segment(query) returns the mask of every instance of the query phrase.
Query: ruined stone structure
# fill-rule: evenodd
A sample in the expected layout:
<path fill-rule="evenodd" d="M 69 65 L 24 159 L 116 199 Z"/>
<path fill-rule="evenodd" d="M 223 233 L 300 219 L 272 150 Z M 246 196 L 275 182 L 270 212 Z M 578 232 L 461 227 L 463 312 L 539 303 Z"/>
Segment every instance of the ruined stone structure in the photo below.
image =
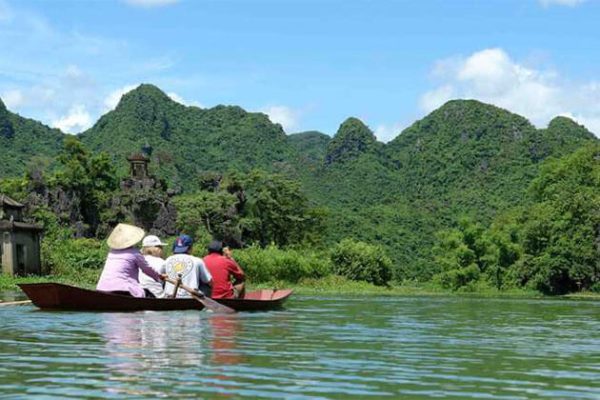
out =
<path fill-rule="evenodd" d="M 130 168 L 131 178 L 139 180 L 143 180 L 149 177 L 148 168 L 149 158 L 142 154 L 138 153 L 130 156 L 126 159 L 130 162 Z"/>
<path fill-rule="evenodd" d="M 24 205 L 19 203 L 5 195 L 0 194 L 0 263 L 2 267 L 2 272 L 11 275 L 41 274 L 40 237 L 43 230 L 40 226 L 23 222 L 22 212 Z"/>
<path fill-rule="evenodd" d="M 150 173 L 148 167 L 151 159 L 147 156 L 148 151 L 144 148 L 144 154 L 140 153 L 133 154 L 127 158 L 130 164 L 130 176 L 122 180 L 120 185 L 122 193 L 112 199 L 112 209 L 120 210 L 121 220 L 130 220 L 150 233 L 162 236 L 169 236 L 177 233 L 175 225 L 176 219 L 176 209 L 169 199 L 178 192 L 166 189 L 166 184 Z"/>

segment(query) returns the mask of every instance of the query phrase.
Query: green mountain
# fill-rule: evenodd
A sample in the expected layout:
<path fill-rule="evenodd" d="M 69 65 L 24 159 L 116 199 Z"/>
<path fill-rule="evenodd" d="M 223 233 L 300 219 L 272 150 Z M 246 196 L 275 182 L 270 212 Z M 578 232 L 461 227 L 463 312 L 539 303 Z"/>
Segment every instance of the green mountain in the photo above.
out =
<path fill-rule="evenodd" d="M 550 157 L 559 157 L 597 140 L 588 130 L 563 117 L 556 118 L 547 129 L 538 130 L 524 118 L 494 106 L 471 100 L 451 101 L 405 130 L 387 145 L 376 142 L 370 130 L 358 120 L 350 119 L 344 123 L 329 144 L 324 162 L 307 182 L 311 195 L 331 210 L 331 227 L 328 236 L 332 241 L 348 236 L 386 245 L 399 268 L 397 272 L 401 278 L 429 278 L 435 271 L 430 251 L 435 238 L 435 232 L 453 225 L 462 216 L 469 216 L 478 221 L 488 222 L 498 213 L 523 203 L 528 186 L 537 174 L 542 161 Z"/>
<path fill-rule="evenodd" d="M 325 165 L 353 160 L 358 158 L 363 154 L 375 151 L 383 145 L 377 142 L 374 134 L 363 122 L 356 118 L 349 118 L 340 125 L 337 133 L 328 145 L 325 157 Z"/>
<path fill-rule="evenodd" d="M 331 137 L 321 132 L 315 131 L 308 131 L 291 134 L 287 137 L 288 142 L 293 148 L 299 162 L 308 164 L 317 165 L 321 164 L 326 154 L 327 147 L 331 139 Z"/>
<path fill-rule="evenodd" d="M 319 132 L 310 131 L 286 136 L 279 124 L 273 124 L 263 113 L 251 113 L 235 106 L 219 106 L 208 109 L 185 106 L 174 101 L 153 85 L 142 85 L 123 96 L 116 108 L 101 117 L 93 127 L 80 135 L 82 142 L 95 151 L 107 151 L 122 174 L 127 174 L 127 156 L 144 148 L 150 154 L 152 170 L 170 186 L 195 189 L 202 173 L 258 168 L 281 173 L 299 181 L 311 202 L 329 210 L 324 241 L 332 244 L 347 236 L 384 245 L 397 266 L 397 278 L 426 279 L 436 272 L 431 252 L 437 231 L 453 226 L 461 216 L 469 216 L 476 221 L 488 223 L 499 213 L 516 206 L 525 206 L 527 189 L 545 160 L 569 154 L 591 143 L 598 143 L 598 139 L 582 126 L 565 117 L 557 117 L 544 129 L 536 129 L 527 119 L 500 108 L 472 100 L 455 100 L 449 102 L 406 129 L 388 144 L 379 143 L 370 129 L 357 118 L 349 118 L 343 122 L 333 138 Z M 47 163 L 59 152 L 65 134 L 9 112 L 0 101 L 0 160 L 3 166 L 0 176 L 16 176 L 22 174 L 28 162 Z"/>
<path fill-rule="evenodd" d="M 122 172 L 126 169 L 125 157 L 145 146 L 151 149 L 152 165 L 158 175 L 166 180 L 169 185 L 188 187 L 194 183 L 198 173 L 205 171 L 221 171 L 231 169 L 248 170 L 252 168 L 275 170 L 292 158 L 292 149 L 281 127 L 271 123 L 266 115 L 259 113 L 249 113 L 237 106 L 219 106 L 209 109 L 185 106 L 172 100 L 155 86 L 144 84 L 124 95 L 116 108 L 101 117 L 93 127 L 81 134 L 82 141 L 92 149 L 108 151 L 119 162 Z"/>
<path fill-rule="evenodd" d="M 64 136 L 59 130 L 50 128 L 36 121 L 22 117 L 7 110 L 4 103 L 0 99 L 0 177 L 13 177 L 22 175 L 29 164 L 40 166 L 49 164 L 61 149 Z"/>
<path fill-rule="evenodd" d="M 475 213 L 478 218 L 489 218 L 495 211 L 520 202 L 524 191 L 538 171 L 539 163 L 550 156 L 558 157 L 571 152 L 586 143 L 597 140 L 588 130 L 563 117 L 553 120 L 547 129 L 537 130 L 527 119 L 494 106 L 471 100 L 451 101 L 405 130 L 386 147 L 387 154 L 400 179 L 401 190 L 413 201 L 419 201 L 444 214 L 455 215 L 460 212 Z"/>

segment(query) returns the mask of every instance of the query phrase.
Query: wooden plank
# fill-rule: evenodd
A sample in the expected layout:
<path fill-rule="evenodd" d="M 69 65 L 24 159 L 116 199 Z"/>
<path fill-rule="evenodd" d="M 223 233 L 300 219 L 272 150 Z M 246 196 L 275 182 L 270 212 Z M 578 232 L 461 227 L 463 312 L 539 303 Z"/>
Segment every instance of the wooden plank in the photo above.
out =
<path fill-rule="evenodd" d="M 4 302 L 0 302 L 0 306 L 20 305 L 22 305 L 30 304 L 32 300 L 26 300 L 24 301 L 20 301 Z"/>

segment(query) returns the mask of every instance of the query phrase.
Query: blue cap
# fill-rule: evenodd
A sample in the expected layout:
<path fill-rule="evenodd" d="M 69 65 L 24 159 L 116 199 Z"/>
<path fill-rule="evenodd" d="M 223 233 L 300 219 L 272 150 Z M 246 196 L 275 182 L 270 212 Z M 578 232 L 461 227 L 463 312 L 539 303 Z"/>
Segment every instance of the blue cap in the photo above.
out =
<path fill-rule="evenodd" d="M 186 253 L 193 243 L 193 239 L 189 235 L 183 234 L 178 237 L 173 245 L 173 253 Z"/>

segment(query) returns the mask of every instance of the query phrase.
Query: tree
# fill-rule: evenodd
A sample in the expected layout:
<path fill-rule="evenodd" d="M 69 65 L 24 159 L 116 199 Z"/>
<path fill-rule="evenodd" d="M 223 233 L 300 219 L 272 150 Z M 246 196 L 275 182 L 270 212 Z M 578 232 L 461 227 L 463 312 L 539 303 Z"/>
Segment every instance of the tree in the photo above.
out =
<path fill-rule="evenodd" d="M 369 282 L 378 285 L 387 285 L 392 276 L 392 261 L 385 254 L 383 248 L 363 242 L 352 240 L 354 239 L 344 239 L 333 248 L 330 257 L 334 273 L 352 280 Z"/>
<path fill-rule="evenodd" d="M 204 189 L 192 194 L 180 196 L 175 200 L 178 211 L 178 228 L 194 234 L 200 227 L 213 236 L 238 246 L 257 242 L 262 247 L 272 243 L 281 246 L 301 243 L 305 241 L 315 240 L 322 223 L 322 211 L 311 207 L 300 189 L 300 184 L 276 174 L 271 174 L 258 170 L 247 173 L 231 173 L 221 179 L 209 179 L 210 184 L 204 185 L 206 174 L 199 179 Z"/>
<path fill-rule="evenodd" d="M 461 219 L 457 228 L 442 231 L 437 234 L 438 241 L 434 247 L 435 260 L 441 271 L 435 278 L 445 287 L 455 289 L 480 281 L 484 282 L 498 289 L 502 289 L 515 283 L 506 278 L 509 270 L 522 255 L 522 247 L 520 241 L 520 233 L 519 222 L 515 220 L 515 212 L 501 216 L 488 228 L 467 218 Z"/>
<path fill-rule="evenodd" d="M 196 193 L 180 196 L 175 199 L 175 203 L 177 210 L 177 226 L 181 231 L 197 236 L 200 228 L 214 237 L 224 239 L 231 243 L 240 239 L 241 234 L 239 226 L 239 216 L 236 212 L 236 207 L 237 197 L 225 191 L 201 191 Z"/>
<path fill-rule="evenodd" d="M 272 243 L 282 246 L 315 240 L 322 225 L 323 210 L 310 207 L 308 200 L 300 188 L 300 183 L 276 174 L 271 174 L 258 170 L 253 170 L 248 174 L 232 180 L 238 181 L 242 184 L 245 200 L 241 212 L 242 218 L 240 222 L 244 239 L 251 242 L 258 242 L 262 247 Z"/>
<path fill-rule="evenodd" d="M 540 175 L 532 183 L 530 195 L 535 203 L 524 212 L 523 240 L 524 256 L 516 268 L 522 283 L 527 284 L 547 293 L 558 294 L 585 289 L 589 289 L 600 283 L 600 145 L 594 145 L 583 148 L 568 156 L 546 163 L 541 170 Z"/>
<path fill-rule="evenodd" d="M 118 180 L 114 165 L 107 154 L 103 152 L 92 156 L 82 143 L 75 137 L 71 136 L 64 140 L 64 149 L 58 157 L 59 166 L 54 174 L 49 180 L 49 187 L 54 188 L 59 188 L 69 193 L 79 201 L 81 216 L 85 224 L 89 226 L 93 233 L 101 222 L 100 214 L 107 208 L 112 194 L 118 187 Z"/>

